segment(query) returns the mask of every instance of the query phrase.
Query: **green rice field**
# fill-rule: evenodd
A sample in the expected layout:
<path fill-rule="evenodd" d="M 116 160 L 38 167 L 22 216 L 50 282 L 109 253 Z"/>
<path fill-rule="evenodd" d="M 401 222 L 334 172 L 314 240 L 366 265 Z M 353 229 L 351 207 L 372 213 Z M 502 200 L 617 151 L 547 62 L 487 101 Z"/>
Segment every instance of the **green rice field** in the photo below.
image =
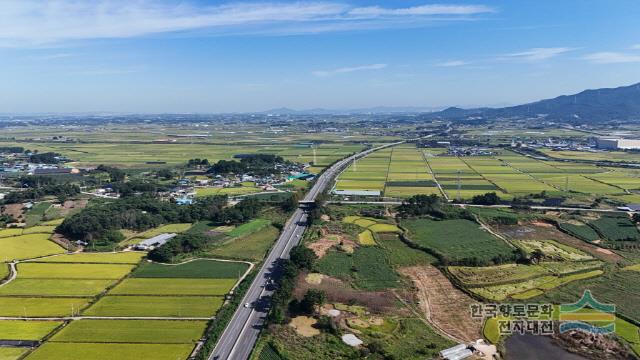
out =
<path fill-rule="evenodd" d="M 11 320 L 2 320 L 0 323 L 0 339 L 5 340 L 39 340 L 43 338 L 57 327 L 64 323 L 61 321 L 33 321 Z"/>
<path fill-rule="evenodd" d="M 177 265 L 170 265 L 154 263 L 142 263 L 131 276 L 141 278 L 226 278 L 237 279 L 246 272 L 249 266 L 245 263 L 231 262 L 225 262 L 201 259 Z"/>
<path fill-rule="evenodd" d="M 76 313 L 87 305 L 90 299 L 86 298 L 58 297 L 54 298 L 42 297 L 12 297 L 0 296 L 0 316 L 17 317 L 36 317 L 59 316 L 69 316 Z"/>
<path fill-rule="evenodd" d="M 123 281 L 109 293 L 113 295 L 196 295 L 207 296 L 224 295 L 236 284 L 237 279 L 233 278 L 214 279 L 196 278 L 192 279 L 178 278 L 165 279 L 163 278 L 128 278 Z"/>
<path fill-rule="evenodd" d="M 2 248 L 2 252 L 0 255 L 0 261 L 9 262 L 15 260 L 27 259 L 37 257 L 55 254 L 64 253 L 64 249 L 55 243 L 49 240 L 50 234 L 30 234 L 28 235 L 23 235 L 10 237 L 0 238 L 0 247 Z"/>
<path fill-rule="evenodd" d="M 96 343 L 161 343 L 184 344 L 195 343 L 202 335 L 207 324 L 206 321 L 159 320 L 158 320 L 78 320 L 72 322 L 54 335 L 49 341 L 53 342 Z"/>
<path fill-rule="evenodd" d="M 156 316 L 161 317 L 209 317 L 213 316 L 223 303 L 223 297 L 219 296 L 108 296 L 103 297 L 96 303 L 86 310 L 83 314 L 90 316 L 131 316 L 152 317 Z"/>
<path fill-rule="evenodd" d="M 39 278 L 42 279 L 109 279 L 113 280 L 121 278 L 128 274 L 132 270 L 134 266 L 125 264 L 86 264 L 80 263 L 72 264 L 50 263 L 22 263 L 17 265 L 18 279 L 24 279 L 28 278 L 35 279 Z"/>
<path fill-rule="evenodd" d="M 102 263 L 125 264 L 137 264 L 145 256 L 145 252 L 137 252 L 129 251 L 127 252 L 122 252 L 112 253 L 104 252 L 88 253 L 86 252 L 80 253 L 59 255 L 38 259 L 37 262 L 57 263 Z"/>
<path fill-rule="evenodd" d="M 166 360 L 186 359 L 193 349 L 194 344 L 126 344 L 104 343 L 65 343 L 47 342 L 38 348 L 26 358 L 30 360 L 60 360 L 77 359 L 110 360 L 114 359 L 125 360 L 149 359 Z"/>

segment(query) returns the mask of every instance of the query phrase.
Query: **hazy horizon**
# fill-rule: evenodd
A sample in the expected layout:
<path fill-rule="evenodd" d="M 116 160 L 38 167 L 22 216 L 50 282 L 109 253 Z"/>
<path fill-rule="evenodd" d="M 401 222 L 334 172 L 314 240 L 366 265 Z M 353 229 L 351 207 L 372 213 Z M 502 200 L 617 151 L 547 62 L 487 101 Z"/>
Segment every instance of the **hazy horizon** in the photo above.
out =
<path fill-rule="evenodd" d="M 515 105 L 595 88 L 624 86 L 640 81 L 640 30 L 637 26 L 640 8 L 636 1 L 544 1 L 514 4 L 510 1 L 361 1 L 266 2 L 147 0 L 138 2 L 97 0 L 82 2 L 67 0 L 10 0 L 0 3 L 0 114 L 73 113 L 233 113 L 260 112 L 278 108 L 347 110 L 380 107 L 408 107 L 435 108 Z"/>

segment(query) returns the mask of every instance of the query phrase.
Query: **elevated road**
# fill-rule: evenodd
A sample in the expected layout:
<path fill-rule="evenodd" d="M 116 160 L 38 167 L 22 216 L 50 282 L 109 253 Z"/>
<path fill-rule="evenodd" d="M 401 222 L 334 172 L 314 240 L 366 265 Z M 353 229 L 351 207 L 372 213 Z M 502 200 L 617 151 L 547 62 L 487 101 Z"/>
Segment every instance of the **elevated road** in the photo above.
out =
<path fill-rule="evenodd" d="M 285 226 L 281 234 L 259 270 L 256 277 L 248 290 L 230 322 L 225 329 L 208 360 L 241 360 L 248 359 L 261 331 L 265 324 L 271 297 L 275 289 L 271 285 L 271 281 L 278 277 L 278 265 L 281 259 L 287 259 L 292 248 L 298 244 L 307 226 L 308 216 L 304 209 L 299 208 L 294 213 Z M 351 162 L 376 151 L 403 143 L 397 142 L 374 148 L 361 152 L 339 161 L 327 169 L 317 178 L 315 183 L 300 203 L 303 205 L 315 202 L 318 196 L 330 187 L 338 174 L 348 167 Z"/>

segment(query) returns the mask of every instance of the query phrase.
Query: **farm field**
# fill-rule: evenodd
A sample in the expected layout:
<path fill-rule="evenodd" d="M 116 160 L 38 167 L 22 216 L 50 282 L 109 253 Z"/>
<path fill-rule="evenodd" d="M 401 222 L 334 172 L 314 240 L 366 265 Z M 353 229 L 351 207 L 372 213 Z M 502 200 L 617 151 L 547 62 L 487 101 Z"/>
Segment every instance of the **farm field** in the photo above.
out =
<path fill-rule="evenodd" d="M 2 320 L 0 323 L 0 339 L 5 340 L 39 340 L 43 338 L 57 327 L 64 323 L 61 321 L 32 321 L 10 320 Z"/>
<path fill-rule="evenodd" d="M 192 224 L 188 223 L 179 223 L 177 224 L 170 224 L 161 226 L 147 231 L 137 235 L 135 236 L 146 239 L 151 238 L 166 233 L 180 233 L 185 231 L 189 229 Z"/>
<path fill-rule="evenodd" d="M 494 149 L 494 155 L 460 157 L 444 155 L 444 149 L 419 149 L 410 144 L 406 144 L 372 154 L 352 165 L 340 175 L 336 185 L 337 190 L 377 190 L 387 197 L 408 197 L 418 194 L 441 194 L 438 183 L 449 199 L 469 199 L 473 196 L 495 191 L 502 198 L 509 199 L 513 197 L 539 193 L 544 191 L 550 194 L 565 195 L 571 197 L 573 193 L 581 193 L 590 196 L 603 195 L 613 197 L 625 196 L 624 189 L 640 189 L 640 176 L 636 173 L 586 164 L 575 164 L 533 159 L 508 150 Z"/>
<path fill-rule="evenodd" d="M 521 248 L 529 254 L 533 253 L 536 249 L 542 252 L 547 257 L 553 258 L 555 260 L 574 261 L 591 260 L 593 257 L 577 249 L 559 243 L 553 240 L 511 240 L 515 245 Z"/>
<path fill-rule="evenodd" d="M 482 229 L 478 223 L 464 219 L 438 221 L 427 219 L 406 219 L 401 222 L 402 226 L 408 230 L 407 237 L 418 246 L 426 248 L 438 254 L 447 261 L 452 263 L 465 261 L 491 262 L 496 256 L 510 257 L 513 250 L 502 240 L 495 237 Z"/>
<path fill-rule="evenodd" d="M 196 278 L 192 279 L 184 278 L 172 278 L 168 279 L 162 278 L 127 278 L 110 291 L 110 295 L 190 295 L 213 296 L 226 294 L 233 286 L 238 279 L 210 279 Z"/>
<path fill-rule="evenodd" d="M 221 307 L 224 299 L 220 296 L 114 296 L 106 295 L 82 314 L 89 316 L 123 316 L 146 317 L 202 317 L 204 318 L 213 316 L 217 310 Z"/>
<path fill-rule="evenodd" d="M 404 197 L 409 197 L 416 194 L 441 194 L 428 167 L 421 150 L 412 145 L 408 144 L 378 151 L 353 164 L 339 176 L 336 186 L 336 190 L 370 190 L 379 191 L 383 196 Z"/>
<path fill-rule="evenodd" d="M 499 284 L 506 284 L 530 279 L 542 276 L 552 275 L 563 275 L 601 268 L 603 263 L 596 261 L 587 261 L 583 262 L 546 262 L 536 265 L 531 265 L 509 264 L 485 267 L 475 267 L 449 266 L 446 270 L 467 287 L 478 287 Z"/>
<path fill-rule="evenodd" d="M 263 190 L 257 187 L 247 186 L 243 186 L 239 187 L 228 187 L 224 188 L 218 187 L 200 187 L 196 188 L 196 197 L 202 197 L 220 195 L 230 195 L 230 196 L 251 194 L 256 193 L 263 191 Z"/>
<path fill-rule="evenodd" d="M 57 297 L 53 298 L 45 297 L 12 297 L 0 296 L 0 316 L 15 317 L 37 317 L 60 316 L 69 316 L 76 313 L 79 309 L 86 307 L 90 299 L 89 298 Z"/>
<path fill-rule="evenodd" d="M 126 344 L 104 343 L 63 343 L 47 342 L 39 347 L 25 359 L 32 360 L 66 360 L 71 358 L 78 359 L 106 360 L 117 359 L 127 360 L 144 359 L 172 360 L 181 359 L 186 359 L 195 345 L 189 344 Z"/>
<path fill-rule="evenodd" d="M 84 144 L 76 143 L 72 145 L 57 143 L 11 143 L 3 142 L 3 146 L 27 146 L 31 149 L 43 152 L 58 152 L 76 161 L 72 165 L 81 166 L 87 166 L 103 164 L 132 168 L 156 167 L 186 163 L 195 154 L 202 158 L 206 158 L 212 163 L 222 159 L 231 160 L 235 154 L 250 154 L 259 153 L 279 155 L 288 160 L 300 162 L 310 162 L 314 159 L 312 147 L 308 146 L 259 144 L 244 146 L 200 143 L 178 144 L 128 143 L 126 147 L 119 143 L 111 143 L 106 139 L 100 139 L 101 142 Z M 341 158 L 362 149 L 362 144 L 338 143 L 336 144 L 319 144 L 316 148 L 317 167 L 324 167 Z"/>
<path fill-rule="evenodd" d="M 321 273 L 350 281 L 354 284 L 356 288 L 367 290 L 376 290 L 390 288 L 397 286 L 399 278 L 391 266 L 384 250 L 378 247 L 369 246 L 356 249 L 353 254 L 335 251 L 330 251 L 318 262 L 316 270 Z"/>
<path fill-rule="evenodd" d="M 9 262 L 15 260 L 19 260 L 55 254 L 65 253 L 64 249 L 55 243 L 49 240 L 50 234 L 30 234 L 10 237 L 0 238 L 0 246 L 2 249 L 2 254 L 0 254 L 0 261 Z"/>
<path fill-rule="evenodd" d="M 260 230 L 244 236 L 238 236 L 227 241 L 221 244 L 208 252 L 212 256 L 225 258 L 246 260 L 255 261 L 260 261 L 266 254 L 280 234 L 280 230 L 270 224 Z"/>
<path fill-rule="evenodd" d="M 0 347 L 0 360 L 15 360 L 19 359 L 22 355 L 26 353 L 28 350 L 24 348 L 16 348 L 4 347 Z"/>
<path fill-rule="evenodd" d="M 633 222 L 626 216 L 603 216 L 596 220 L 589 222 L 589 225 L 605 239 L 611 241 L 636 241 L 640 240 L 640 233 Z"/>
<path fill-rule="evenodd" d="M 519 299 L 529 299 L 543 294 L 547 291 L 575 281 L 587 279 L 599 276 L 603 274 L 603 270 L 595 270 L 587 272 L 559 277 L 555 276 L 543 276 L 520 282 L 510 284 L 471 288 L 470 291 L 488 300 L 502 301 L 508 298 Z"/>
<path fill-rule="evenodd" d="M 72 322 L 54 335 L 49 342 L 98 343 L 166 343 L 185 344 L 195 343 L 202 335 L 207 324 L 206 321 L 159 320 L 158 320 L 78 320 Z"/>
<path fill-rule="evenodd" d="M 248 235 L 257 231 L 269 225 L 271 221 L 264 219 L 256 219 L 244 224 L 243 224 L 235 228 L 228 232 L 227 231 L 227 236 L 234 237 L 239 237 Z"/>
<path fill-rule="evenodd" d="M 50 296 L 87 297 L 95 296 L 102 292 L 108 287 L 114 283 L 114 280 L 104 279 L 42 279 L 18 278 L 0 288 L 0 296 L 5 296 L 9 295 L 14 296 L 18 295 L 23 296 L 41 296 L 45 297 Z"/>
<path fill-rule="evenodd" d="M 141 252 L 126 251 L 128 252 L 122 252 L 110 253 L 106 252 L 86 253 L 87 252 L 80 253 L 59 255 L 42 258 L 30 262 L 63 263 L 101 263 L 124 264 L 138 264 L 142 258 L 147 253 Z"/>
<path fill-rule="evenodd" d="M 244 263 L 224 262 L 201 259 L 177 265 L 169 265 L 154 263 L 142 263 L 131 276 L 135 278 L 229 278 L 238 279 L 248 269 L 248 265 Z"/>
<path fill-rule="evenodd" d="M 113 280 L 121 278 L 128 274 L 132 270 L 134 266 L 125 264 L 85 264 L 81 263 L 71 264 L 49 263 L 21 263 L 17 265 L 18 279 L 26 279 L 28 278 L 35 279 L 108 279 Z"/>

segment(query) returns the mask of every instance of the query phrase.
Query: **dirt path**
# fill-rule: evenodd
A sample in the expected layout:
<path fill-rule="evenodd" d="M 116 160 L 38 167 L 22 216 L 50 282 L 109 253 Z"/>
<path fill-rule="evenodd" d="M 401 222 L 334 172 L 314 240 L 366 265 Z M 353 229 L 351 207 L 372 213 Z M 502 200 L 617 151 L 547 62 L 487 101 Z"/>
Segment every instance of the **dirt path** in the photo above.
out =
<path fill-rule="evenodd" d="M 476 302 L 464 293 L 456 288 L 435 266 L 416 266 L 403 268 L 399 271 L 412 280 L 417 289 L 417 297 L 419 301 L 419 308 L 431 324 L 442 332 L 459 341 L 466 342 L 474 341 L 481 338 L 481 321 L 474 320 L 471 316 L 471 305 Z"/>

